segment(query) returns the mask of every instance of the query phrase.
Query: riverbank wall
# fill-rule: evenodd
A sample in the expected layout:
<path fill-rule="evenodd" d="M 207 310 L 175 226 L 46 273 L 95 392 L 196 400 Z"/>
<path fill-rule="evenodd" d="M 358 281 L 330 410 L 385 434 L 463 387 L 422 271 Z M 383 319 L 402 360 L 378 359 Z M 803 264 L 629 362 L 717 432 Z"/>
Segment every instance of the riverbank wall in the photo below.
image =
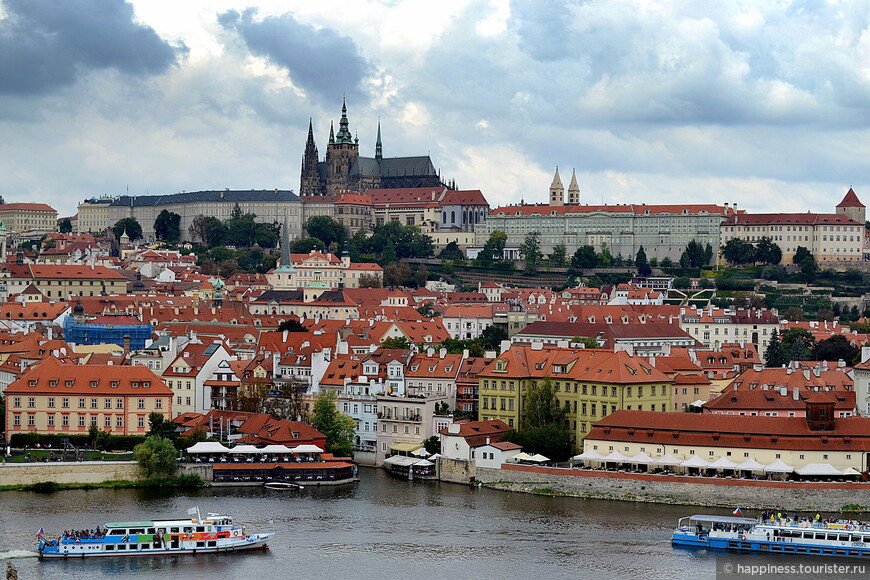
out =
<path fill-rule="evenodd" d="M 442 480 L 468 484 L 479 484 L 498 489 L 529 493 L 570 496 L 585 498 L 641 502 L 751 509 L 779 509 L 787 511 L 801 511 L 834 512 L 855 510 L 870 511 L 870 483 L 831 482 L 766 481 L 723 478 L 708 478 L 630 473 L 506 464 L 500 469 L 475 467 L 469 462 L 451 462 L 464 465 L 441 465 Z"/>
<path fill-rule="evenodd" d="M 38 483 L 51 481 L 61 484 L 96 484 L 111 481 L 138 481 L 142 479 L 138 464 L 134 461 L 83 461 L 85 462 L 11 463 L 0 463 L 0 485 L 5 486 L 32 485 Z"/>

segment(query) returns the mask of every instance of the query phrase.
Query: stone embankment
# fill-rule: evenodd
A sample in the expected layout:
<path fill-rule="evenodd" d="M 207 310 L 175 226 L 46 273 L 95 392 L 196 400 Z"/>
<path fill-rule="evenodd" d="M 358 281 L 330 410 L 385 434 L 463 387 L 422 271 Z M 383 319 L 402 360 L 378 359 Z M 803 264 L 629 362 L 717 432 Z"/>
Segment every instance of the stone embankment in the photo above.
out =
<path fill-rule="evenodd" d="M 583 498 L 686 505 L 752 509 L 780 509 L 788 511 L 813 511 L 836 512 L 861 508 L 870 512 L 870 483 L 766 481 L 738 479 L 673 476 L 517 465 L 504 465 L 502 469 L 476 468 L 468 462 L 442 461 L 441 479 L 458 483 L 478 483 L 492 488 L 529 493 L 570 496 Z"/>
<path fill-rule="evenodd" d="M 38 483 L 51 481 L 61 484 L 96 484 L 111 481 L 139 481 L 141 477 L 138 464 L 134 461 L 85 461 L 83 462 L 68 462 L 0 463 L 0 485 L 5 486 L 32 485 Z"/>

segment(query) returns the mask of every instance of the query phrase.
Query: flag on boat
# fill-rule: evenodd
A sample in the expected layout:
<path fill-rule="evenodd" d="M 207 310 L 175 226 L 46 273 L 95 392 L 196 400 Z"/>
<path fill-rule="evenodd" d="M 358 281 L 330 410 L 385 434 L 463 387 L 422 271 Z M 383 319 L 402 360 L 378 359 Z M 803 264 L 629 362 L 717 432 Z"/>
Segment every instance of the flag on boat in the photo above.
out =
<path fill-rule="evenodd" d="M 197 515 L 198 508 L 196 507 L 194 507 L 189 509 L 188 508 L 187 513 L 189 515 Z"/>
<path fill-rule="evenodd" d="M 733 515 L 737 516 L 741 516 L 742 514 L 742 512 L 740 508 L 738 507 L 733 511 Z"/>
<path fill-rule="evenodd" d="M 37 533 L 36 535 L 37 537 L 45 535 L 45 532 L 43 527 L 41 527 Z"/>

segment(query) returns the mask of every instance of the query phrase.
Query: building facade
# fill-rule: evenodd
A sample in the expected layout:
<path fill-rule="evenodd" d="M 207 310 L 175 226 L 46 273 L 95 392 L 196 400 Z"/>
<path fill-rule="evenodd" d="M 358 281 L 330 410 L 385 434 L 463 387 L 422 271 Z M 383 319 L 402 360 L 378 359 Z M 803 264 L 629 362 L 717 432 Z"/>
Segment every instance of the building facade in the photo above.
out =
<path fill-rule="evenodd" d="M 49 205 L 40 203 L 10 203 L 0 205 L 0 219 L 6 226 L 7 234 L 18 234 L 26 232 L 40 232 L 49 233 L 57 230 L 57 211 Z"/>

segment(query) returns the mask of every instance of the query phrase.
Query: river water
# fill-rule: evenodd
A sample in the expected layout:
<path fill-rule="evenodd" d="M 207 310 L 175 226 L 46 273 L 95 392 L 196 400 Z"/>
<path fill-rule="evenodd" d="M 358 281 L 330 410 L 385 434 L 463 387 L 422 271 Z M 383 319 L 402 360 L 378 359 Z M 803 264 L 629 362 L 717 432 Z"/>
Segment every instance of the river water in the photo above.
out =
<path fill-rule="evenodd" d="M 195 579 L 352 578 L 402 579 L 617 578 L 707 578 L 715 576 L 716 554 L 671 547 L 670 535 L 678 517 L 695 513 L 700 508 L 536 496 L 434 482 L 409 482 L 393 478 L 386 471 L 362 468 L 360 483 L 334 488 L 310 488 L 300 491 L 274 491 L 261 488 L 210 488 L 192 491 L 108 489 L 67 491 L 46 495 L 24 492 L 0 493 L 0 558 L 12 556 L 21 579 L 103 578 L 110 576 Z M 188 508 L 198 505 L 202 512 L 226 512 L 253 532 L 276 531 L 269 551 L 231 554 L 163 557 L 115 558 L 39 562 L 33 555 L 36 533 L 42 526 L 50 536 L 65 529 L 93 528 L 108 521 L 185 517 Z"/>

